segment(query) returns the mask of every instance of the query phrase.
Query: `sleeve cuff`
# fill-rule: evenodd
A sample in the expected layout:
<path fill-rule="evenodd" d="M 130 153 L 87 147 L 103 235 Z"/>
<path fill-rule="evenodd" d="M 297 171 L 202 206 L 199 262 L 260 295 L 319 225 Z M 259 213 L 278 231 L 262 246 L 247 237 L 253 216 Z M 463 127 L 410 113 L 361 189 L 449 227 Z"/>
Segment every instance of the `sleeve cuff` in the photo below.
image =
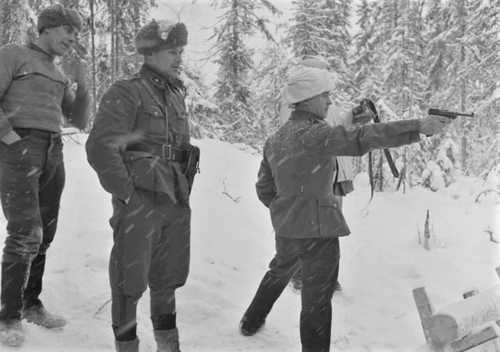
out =
<path fill-rule="evenodd" d="M 6 135 L 12 131 L 13 131 L 12 125 L 7 121 L 5 120 L 4 122 L 0 124 L 0 139 L 3 139 Z"/>
<path fill-rule="evenodd" d="M 121 200 L 125 201 L 131 197 L 135 189 L 134 185 L 133 185 L 132 181 L 129 181 L 127 187 L 121 192 L 115 194 L 115 196 Z"/>

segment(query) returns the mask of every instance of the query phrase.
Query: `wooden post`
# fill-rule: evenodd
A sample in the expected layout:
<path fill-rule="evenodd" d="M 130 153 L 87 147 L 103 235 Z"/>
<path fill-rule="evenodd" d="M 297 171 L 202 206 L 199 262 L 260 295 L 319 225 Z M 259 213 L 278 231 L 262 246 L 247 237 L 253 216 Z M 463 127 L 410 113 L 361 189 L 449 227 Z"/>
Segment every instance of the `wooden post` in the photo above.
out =
<path fill-rule="evenodd" d="M 495 330 L 492 326 L 490 326 L 475 334 L 467 335 L 459 340 L 453 341 L 450 345 L 453 352 L 463 352 L 472 349 L 472 348 L 480 345 L 483 347 L 487 347 L 482 345 L 487 343 L 492 344 L 488 341 L 491 341 L 497 338 L 497 334 Z"/>
<path fill-rule="evenodd" d="M 429 219 L 430 215 L 429 214 L 429 209 L 427 209 L 426 217 L 425 221 L 424 230 L 424 247 L 426 250 L 430 250 L 430 244 L 429 242 L 430 238 Z"/>
<path fill-rule="evenodd" d="M 433 309 L 430 301 L 424 287 L 420 287 L 413 290 L 413 294 L 414 298 L 420 318 L 424 334 L 425 340 L 426 338 L 427 343 L 431 343 L 429 326 L 429 322 L 433 314 Z"/>

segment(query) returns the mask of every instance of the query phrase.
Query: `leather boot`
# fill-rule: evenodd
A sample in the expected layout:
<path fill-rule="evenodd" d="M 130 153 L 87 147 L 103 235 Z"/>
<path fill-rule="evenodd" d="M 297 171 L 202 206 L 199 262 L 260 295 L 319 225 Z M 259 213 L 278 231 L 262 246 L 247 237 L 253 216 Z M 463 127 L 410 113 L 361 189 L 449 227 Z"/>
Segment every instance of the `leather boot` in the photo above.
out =
<path fill-rule="evenodd" d="M 154 335 L 157 345 L 157 352 L 181 352 L 179 348 L 179 341 L 178 328 L 166 330 L 154 330 Z"/>
<path fill-rule="evenodd" d="M 258 332 L 264 324 L 266 318 L 275 302 L 285 288 L 287 283 L 274 278 L 268 273 L 266 273 L 251 303 L 240 322 L 240 331 L 243 336 L 251 336 Z"/>
<path fill-rule="evenodd" d="M 60 328 L 66 325 L 66 320 L 62 317 L 51 313 L 46 310 L 39 298 L 39 296 L 42 290 L 42 282 L 45 266 L 46 257 L 45 254 L 38 254 L 31 264 L 28 282 L 24 291 L 23 302 L 23 308 L 22 317 L 28 321 L 35 324 L 49 329 L 56 328 Z"/>
<path fill-rule="evenodd" d="M 47 311 L 44 307 L 42 303 L 41 303 L 23 309 L 22 316 L 27 321 L 46 328 L 48 329 L 61 328 L 67 324 L 67 321 L 62 317 L 51 313 Z"/>
<path fill-rule="evenodd" d="M 139 341 L 136 337 L 136 339 L 129 341 L 119 341 L 115 340 L 115 344 L 116 352 L 139 352 Z"/>

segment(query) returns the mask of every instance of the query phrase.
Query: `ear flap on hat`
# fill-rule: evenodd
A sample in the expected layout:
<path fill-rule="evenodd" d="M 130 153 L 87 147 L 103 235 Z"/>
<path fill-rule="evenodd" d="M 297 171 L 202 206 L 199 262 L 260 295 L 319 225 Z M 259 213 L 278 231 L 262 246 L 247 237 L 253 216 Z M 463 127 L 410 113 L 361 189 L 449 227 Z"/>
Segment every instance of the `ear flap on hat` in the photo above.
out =
<path fill-rule="evenodd" d="M 187 43 L 188 34 L 187 29 L 184 23 L 176 23 L 171 29 L 169 33 L 165 42 L 165 45 L 171 47 L 185 46 Z"/>

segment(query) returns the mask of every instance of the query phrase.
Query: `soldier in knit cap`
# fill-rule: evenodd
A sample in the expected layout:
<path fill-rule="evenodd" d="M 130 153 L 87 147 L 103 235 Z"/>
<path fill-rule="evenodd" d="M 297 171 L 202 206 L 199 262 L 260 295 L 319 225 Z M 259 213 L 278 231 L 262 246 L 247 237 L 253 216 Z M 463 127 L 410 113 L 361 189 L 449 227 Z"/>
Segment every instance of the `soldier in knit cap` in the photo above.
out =
<path fill-rule="evenodd" d="M 190 144 L 189 122 L 184 101 L 186 89 L 180 79 L 183 49 L 187 42 L 187 31 L 184 24 L 165 21 L 153 21 L 141 28 L 136 38 L 137 51 L 144 56 L 144 63 L 139 73 L 132 78 L 114 83 L 102 98 L 93 128 L 86 144 L 88 161 L 95 170 L 104 189 L 112 195 L 113 215 L 110 221 L 113 231 L 114 244 L 110 258 L 109 268 L 112 297 L 112 326 L 114 333 L 116 350 L 120 352 L 138 352 L 139 341 L 136 332 L 136 306 L 141 296 L 149 285 L 151 300 L 151 319 L 159 352 L 179 352 L 179 341 L 176 320 L 175 290 L 184 285 L 188 275 L 190 246 L 190 213 L 189 196 L 198 160 L 199 150 Z"/>
<path fill-rule="evenodd" d="M 335 157 L 339 155 L 358 156 L 378 147 L 394 147 L 419 141 L 419 134 L 432 135 L 442 130 L 451 120 L 438 117 L 367 125 L 356 128 L 347 128 L 343 126 L 332 127 L 324 121 L 331 103 L 329 95 L 333 87 L 323 69 L 301 66 L 291 75 L 282 93 L 287 103 L 293 106 L 290 118 L 266 141 L 256 187 L 258 197 L 270 211 L 272 223 L 275 231 L 276 253 L 251 302 L 240 322 L 240 332 L 246 336 L 255 335 L 263 325 L 273 305 L 283 291 L 299 264 L 302 270 L 303 285 L 301 294 L 302 306 L 300 321 L 300 335 L 303 352 L 328 352 L 330 348 L 332 309 L 331 300 L 338 274 L 339 252 L 339 237 L 348 235 L 349 231 L 333 191 L 334 175 L 336 171 Z"/>
<path fill-rule="evenodd" d="M 72 80 L 77 86 L 76 93 L 71 89 L 72 83 L 59 69 L 54 62 L 55 57 L 63 55 L 75 46 L 77 33 L 81 30 L 81 20 L 76 11 L 55 5 L 42 11 L 37 19 L 39 36 L 34 42 L 24 46 L 12 44 L 0 47 L 0 196 L 5 217 L 7 221 L 7 235 L 3 249 L 1 283 L 0 340 L 6 345 L 19 346 L 25 340 L 20 318 L 48 328 L 62 327 L 66 323 L 64 319 L 48 312 L 39 298 L 41 291 L 47 251 L 55 235 L 57 224 L 60 200 L 65 180 L 61 135 L 61 124 L 64 116 L 66 121 L 81 130 L 87 126 L 89 97 L 85 83 L 86 67 L 81 61 L 75 62 Z"/>

